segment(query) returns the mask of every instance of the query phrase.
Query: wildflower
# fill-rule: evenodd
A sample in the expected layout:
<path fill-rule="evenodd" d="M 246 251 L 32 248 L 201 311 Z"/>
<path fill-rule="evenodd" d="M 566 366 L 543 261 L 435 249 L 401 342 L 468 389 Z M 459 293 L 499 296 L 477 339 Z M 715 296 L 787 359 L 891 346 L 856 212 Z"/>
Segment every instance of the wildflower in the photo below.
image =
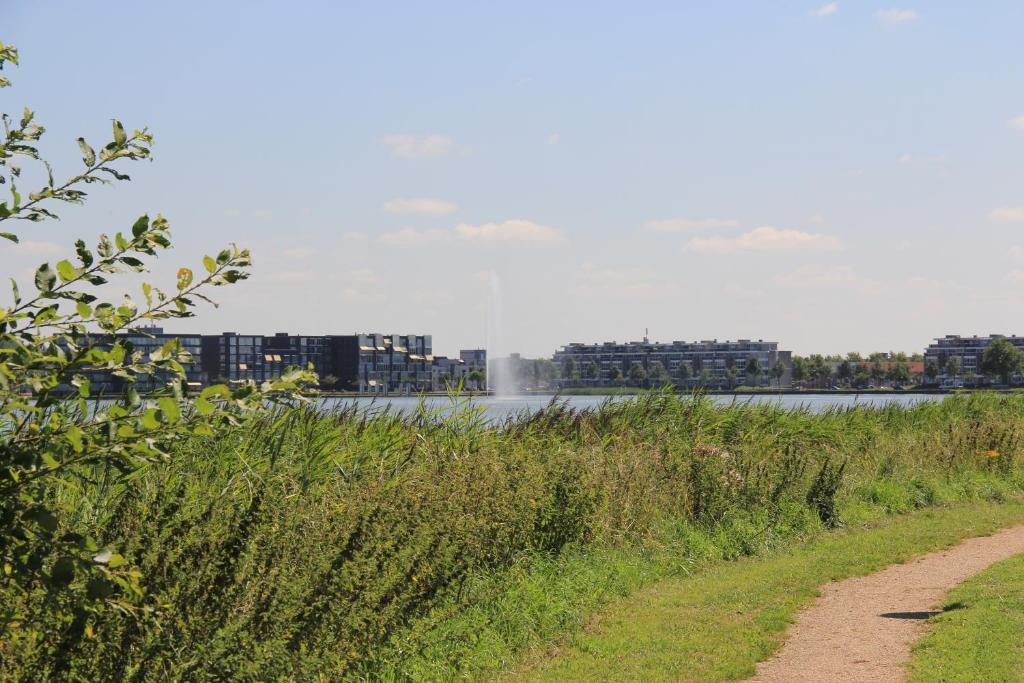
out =
<path fill-rule="evenodd" d="M 991 449 L 984 452 L 984 455 L 989 458 L 995 458 L 999 457 L 1000 454 L 998 450 L 993 450 Z"/>

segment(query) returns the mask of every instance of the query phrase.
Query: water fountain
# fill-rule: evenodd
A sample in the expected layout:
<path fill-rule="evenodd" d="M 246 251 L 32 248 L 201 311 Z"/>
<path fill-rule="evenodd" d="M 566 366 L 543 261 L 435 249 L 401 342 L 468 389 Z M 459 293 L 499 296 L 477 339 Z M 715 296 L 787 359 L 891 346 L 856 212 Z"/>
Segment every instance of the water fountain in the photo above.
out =
<path fill-rule="evenodd" d="M 488 387 L 495 396 L 500 398 L 514 396 L 518 393 L 515 378 L 510 375 L 510 363 L 507 357 L 509 354 L 505 344 L 503 325 L 502 295 L 500 278 L 496 272 L 491 270 L 489 280 L 489 292 L 487 338 L 486 344 L 488 361 L 487 379 Z"/>

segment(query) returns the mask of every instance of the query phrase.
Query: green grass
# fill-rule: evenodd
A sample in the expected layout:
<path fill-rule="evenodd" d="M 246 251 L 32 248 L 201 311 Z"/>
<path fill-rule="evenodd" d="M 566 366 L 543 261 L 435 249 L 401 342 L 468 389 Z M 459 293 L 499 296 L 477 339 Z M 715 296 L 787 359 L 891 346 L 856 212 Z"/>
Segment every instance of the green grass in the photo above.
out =
<path fill-rule="evenodd" d="M 999 563 L 962 584 L 947 596 L 943 613 L 930 620 L 931 631 L 915 647 L 910 667 L 910 681 L 921 682 L 1024 681 L 1024 554 Z"/>
<path fill-rule="evenodd" d="M 875 528 L 846 530 L 820 536 L 793 550 L 768 557 L 739 560 L 692 577 L 658 582 L 602 611 L 586 629 L 548 654 L 534 655 L 514 678 L 533 681 L 611 680 L 684 681 L 738 680 L 753 674 L 756 662 L 766 658 L 781 645 L 783 632 L 798 610 L 812 603 L 823 583 L 851 576 L 867 574 L 923 553 L 946 547 L 968 537 L 986 534 L 1000 527 L 1024 521 L 1024 502 L 1016 500 L 1000 504 L 987 503 L 928 510 L 885 521 Z M 1019 561 L 996 575 L 1006 582 L 1015 568 L 1018 573 L 1007 589 L 1016 589 L 1016 603 L 1005 604 L 1000 622 L 1007 658 L 1018 657 L 1013 663 L 1020 667 L 1024 600 L 1024 562 Z M 943 669 L 925 668 L 919 680 L 1017 680 L 1013 677 L 963 678 L 957 675 L 944 679 L 930 675 Z M 968 650 L 986 635 L 980 623 L 973 621 L 963 629 L 972 634 Z M 981 616 L 998 610 L 998 597 L 989 596 Z M 944 619 L 958 619 L 955 612 Z"/>
<path fill-rule="evenodd" d="M 144 595 L 133 604 L 110 602 L 108 610 L 86 611 L 79 597 L 114 589 L 72 575 L 70 587 L 19 591 L 0 573 L 0 607 L 19 625 L 0 635 L 0 680 L 300 680 L 481 678 L 512 667 L 522 655 L 582 630 L 594 613 L 615 600 L 730 560 L 773 554 L 839 526 L 858 527 L 907 512 L 963 502 L 1004 500 L 1024 490 L 1024 398 L 981 394 L 907 407 L 833 409 L 818 413 L 743 402 L 719 407 L 710 400 L 655 392 L 581 411 L 558 404 L 493 425 L 471 408 L 400 415 L 351 407 L 332 412 L 306 407 L 266 415 L 179 442 L 168 460 L 129 474 L 81 467 L 55 479 L 52 491 L 59 529 L 89 534 L 139 572 Z"/>

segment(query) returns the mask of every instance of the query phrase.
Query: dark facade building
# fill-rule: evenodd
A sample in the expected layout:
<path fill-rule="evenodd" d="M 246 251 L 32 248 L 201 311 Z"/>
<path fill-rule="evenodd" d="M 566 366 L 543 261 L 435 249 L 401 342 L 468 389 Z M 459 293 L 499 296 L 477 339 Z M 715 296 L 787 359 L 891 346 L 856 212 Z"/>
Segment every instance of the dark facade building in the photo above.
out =
<path fill-rule="evenodd" d="M 365 393 L 413 393 L 433 389 L 433 366 L 432 335 L 389 335 L 374 333 L 354 335 L 325 337 L 325 343 L 330 361 L 325 367 L 327 373 L 337 378 L 337 388 Z"/>
<path fill-rule="evenodd" d="M 139 354 L 142 361 L 148 361 L 151 352 L 162 348 L 168 343 L 176 340 L 180 342 L 182 351 L 188 354 L 189 360 L 182 363 L 189 385 L 197 388 L 209 382 L 201 363 L 202 349 L 202 336 L 195 334 L 166 334 L 161 327 L 145 327 L 136 332 L 119 334 L 101 338 L 97 345 L 109 349 L 116 339 L 124 344 L 129 354 Z M 93 391 L 99 394 L 121 393 L 127 383 L 124 379 L 103 371 L 93 371 L 84 373 L 89 380 Z M 147 392 L 166 386 L 171 377 L 165 373 L 161 372 L 151 376 L 137 376 L 134 388 L 141 392 Z"/>
<path fill-rule="evenodd" d="M 235 381 L 253 380 L 258 382 L 275 379 L 292 367 L 311 368 L 319 375 L 322 388 L 369 393 L 413 393 L 432 390 L 432 337 L 428 335 L 387 335 L 378 333 L 350 335 L 293 335 L 278 333 L 272 336 L 241 335 L 225 331 L 220 335 L 203 336 L 203 368 L 210 380 Z"/>
<path fill-rule="evenodd" d="M 668 343 L 652 342 L 645 340 L 625 343 L 607 342 L 600 344 L 571 343 L 555 353 L 554 358 L 562 383 L 591 386 L 611 386 L 618 382 L 637 382 L 632 377 L 644 377 L 641 381 L 648 384 L 669 382 L 686 387 L 708 386 L 719 387 L 755 383 L 762 386 L 773 384 L 783 387 L 791 385 L 792 352 L 779 350 L 777 342 L 743 340 L 731 341 L 708 340 L 691 342 L 675 341 Z M 747 376 L 745 369 L 750 358 L 757 358 L 762 373 L 757 378 Z M 770 375 L 769 370 L 779 363 L 784 371 L 777 382 Z"/>

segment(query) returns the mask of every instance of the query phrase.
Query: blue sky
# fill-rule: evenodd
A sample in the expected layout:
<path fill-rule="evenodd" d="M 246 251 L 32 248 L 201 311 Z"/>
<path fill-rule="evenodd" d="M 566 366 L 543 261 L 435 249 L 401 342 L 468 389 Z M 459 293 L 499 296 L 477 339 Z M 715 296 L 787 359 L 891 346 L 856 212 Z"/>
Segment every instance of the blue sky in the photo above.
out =
<path fill-rule="evenodd" d="M 157 281 L 232 240 L 253 249 L 256 267 L 252 280 L 219 296 L 222 307 L 173 328 L 190 331 L 431 332 L 439 353 L 490 341 L 495 350 L 547 355 L 563 342 L 637 339 L 647 327 L 653 339 L 766 338 L 802 353 L 923 348 L 933 335 L 1024 331 L 1019 323 L 1024 294 L 1024 65 L 1024 3 L 1010 2 L 458 3 L 132 3 L 6 2 L 1 39 L 20 47 L 23 65 L 9 74 L 16 86 L 1 92 L 4 112 L 31 106 L 48 129 L 45 151 L 67 173 L 79 164 L 75 136 L 101 141 L 113 116 L 156 133 L 155 162 L 134 168 L 130 185 L 98 189 L 87 207 L 66 209 L 60 224 L 42 224 L 29 245 L 1 247 L 0 265 L 19 275 L 42 254 L 55 259 L 74 236 L 125 228 L 140 212 L 162 213 L 171 219 L 177 247 L 153 272 Z M 500 289 L 501 342 L 494 338 L 494 289 Z"/>

